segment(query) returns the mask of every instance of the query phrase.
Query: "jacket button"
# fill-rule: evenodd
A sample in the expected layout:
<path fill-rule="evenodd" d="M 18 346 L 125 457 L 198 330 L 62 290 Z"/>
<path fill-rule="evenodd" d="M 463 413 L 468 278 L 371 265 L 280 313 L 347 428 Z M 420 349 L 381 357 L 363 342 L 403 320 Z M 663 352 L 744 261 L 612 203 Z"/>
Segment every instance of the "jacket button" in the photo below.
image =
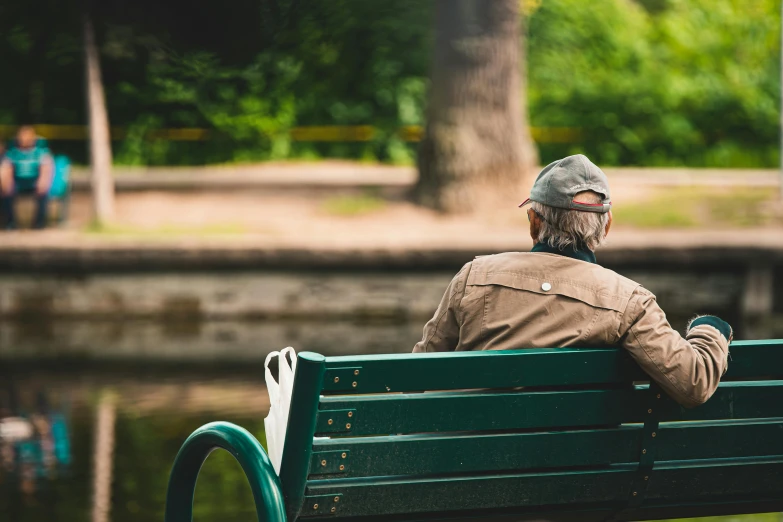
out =
<path fill-rule="evenodd" d="M 548 291 L 551 290 L 552 287 L 550 283 L 546 282 L 541 285 L 541 289 L 544 291 Z"/>

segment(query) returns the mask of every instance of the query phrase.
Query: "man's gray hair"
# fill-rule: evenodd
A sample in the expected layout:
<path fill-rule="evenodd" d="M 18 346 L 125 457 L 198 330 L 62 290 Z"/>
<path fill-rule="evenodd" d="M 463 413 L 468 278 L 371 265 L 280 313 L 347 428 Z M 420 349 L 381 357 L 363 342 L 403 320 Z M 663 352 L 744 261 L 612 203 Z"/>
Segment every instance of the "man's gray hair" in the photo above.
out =
<path fill-rule="evenodd" d="M 606 227 L 609 221 L 609 213 L 598 213 L 564 209 L 552 207 L 536 202 L 532 202 L 531 207 L 542 219 L 538 240 L 551 246 L 563 250 L 568 247 L 575 249 L 584 246 L 593 251 L 606 240 Z M 576 194 L 573 200 L 588 203 L 603 203 L 600 195 L 590 190 Z"/>

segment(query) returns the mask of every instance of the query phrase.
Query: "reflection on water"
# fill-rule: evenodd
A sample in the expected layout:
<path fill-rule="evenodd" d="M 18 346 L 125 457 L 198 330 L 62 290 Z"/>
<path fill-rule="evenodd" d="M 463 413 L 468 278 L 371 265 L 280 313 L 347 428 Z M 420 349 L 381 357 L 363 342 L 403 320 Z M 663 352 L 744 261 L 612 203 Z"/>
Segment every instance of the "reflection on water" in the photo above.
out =
<path fill-rule="evenodd" d="M 21 404 L 15 401 L 17 394 L 11 385 L 4 389 L 0 389 L 0 477 L 7 476 L 16 481 L 20 492 L 25 495 L 33 495 L 41 482 L 54 479 L 66 473 L 71 459 L 69 427 L 67 417 L 67 406 L 60 404 L 52 405 L 44 390 L 39 390 L 34 404 Z"/>
<path fill-rule="evenodd" d="M 91 374 L 71 374 L 56 381 L 49 391 L 50 395 L 71 398 L 68 412 L 51 412 L 47 415 L 32 411 L 24 397 L 40 394 L 40 375 L 33 372 L 3 377 L 7 388 L 21 398 L 14 404 L 14 413 L 32 421 L 34 436 L 15 419 L 17 440 L 6 438 L 7 431 L 2 431 L 3 466 L 0 476 L 0 520 L 18 522 L 60 520 L 70 522 L 91 520 L 96 498 L 95 459 L 100 457 L 97 441 L 101 424 L 97 420 L 102 398 L 109 389 L 116 402 L 116 416 L 113 420 L 113 448 L 109 463 L 113 478 L 110 486 L 108 521 L 163 520 L 164 500 L 169 470 L 177 451 L 187 435 L 200 425 L 219 419 L 234 422 L 247 428 L 263 442 L 263 417 L 268 406 L 260 380 L 249 380 L 244 376 L 226 381 L 205 379 L 198 375 L 192 380 L 180 375 L 151 382 L 143 375 L 122 377 L 116 387 Z M 228 453 L 218 452 L 210 458 L 200 477 L 195 513 L 198 521 L 243 521 L 256 519 L 252 496 L 240 468 Z M 10 447 L 16 452 L 8 461 Z M 13 417 L 4 417 L 3 426 Z"/>
<path fill-rule="evenodd" d="M 208 354 L 206 342 L 191 340 L 193 351 L 189 353 L 185 342 L 145 344 L 166 339 L 149 334 L 140 338 L 98 335 L 102 331 L 113 331 L 106 326 L 72 325 L 76 331 L 87 332 L 62 353 L 56 336 L 26 337 L 27 354 L 2 342 L 0 351 L 0 521 L 22 522 L 57 521 L 72 522 L 92 520 L 95 502 L 100 503 L 101 466 L 95 466 L 96 459 L 108 459 L 111 479 L 106 491 L 107 519 L 113 522 L 163 520 L 165 495 L 169 471 L 180 445 L 193 430 L 205 423 L 223 419 L 244 426 L 263 442 L 263 420 L 269 405 L 263 382 L 262 362 L 266 352 L 292 343 L 296 348 L 335 353 L 355 353 L 366 340 L 374 353 L 409 351 L 421 332 L 421 324 L 394 324 L 360 325 L 348 322 L 324 324 L 288 324 L 280 329 L 249 323 L 245 332 L 240 323 L 200 325 L 202 333 L 233 330 L 241 348 Z M 219 521 L 224 522 L 256 520 L 251 492 L 239 466 L 226 451 L 212 454 L 199 477 L 194 513 L 197 522 Z M 779 514 L 724 518 L 747 522 L 783 522 Z M 111 404 L 110 431 L 99 420 L 99 413 L 103 405 Z M 111 437 L 111 452 L 97 442 L 100 436 Z M 295 343 L 286 338 L 284 331 L 298 331 Z M 135 345 L 143 345 L 144 351 L 134 351 Z M 148 324 L 145 329 L 164 328 Z M 275 334 L 266 339 L 263 332 Z"/>

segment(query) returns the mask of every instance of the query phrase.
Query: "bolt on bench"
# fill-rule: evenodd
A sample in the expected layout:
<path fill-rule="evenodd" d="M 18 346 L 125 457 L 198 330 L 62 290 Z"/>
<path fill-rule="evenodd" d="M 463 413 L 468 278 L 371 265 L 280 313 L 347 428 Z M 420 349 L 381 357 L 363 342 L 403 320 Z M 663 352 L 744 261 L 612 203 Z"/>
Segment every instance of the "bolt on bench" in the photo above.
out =
<path fill-rule="evenodd" d="M 705 405 L 685 410 L 654 385 L 637 383 L 650 380 L 622 349 L 559 349 L 340 357 L 327 357 L 307 352 L 300 353 L 279 479 L 259 442 L 244 429 L 226 422 L 204 425 L 187 439 L 174 462 L 167 495 L 166 522 L 191 522 L 196 479 L 202 463 L 213 449 L 223 447 L 236 457 L 250 480 L 260 522 L 312 520 L 349 521 L 489 520 L 624 521 L 783 511 L 783 379 L 783 340 L 733 342 L 729 370 L 715 395 Z"/>

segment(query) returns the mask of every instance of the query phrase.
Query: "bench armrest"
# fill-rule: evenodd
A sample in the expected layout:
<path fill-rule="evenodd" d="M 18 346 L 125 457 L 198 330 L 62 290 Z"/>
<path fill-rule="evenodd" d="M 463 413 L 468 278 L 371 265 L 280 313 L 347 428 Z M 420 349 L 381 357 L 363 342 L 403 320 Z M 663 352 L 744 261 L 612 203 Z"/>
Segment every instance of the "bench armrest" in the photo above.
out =
<path fill-rule="evenodd" d="M 259 522 L 286 522 L 286 516 L 280 482 L 266 453 L 255 437 L 242 427 L 226 422 L 215 422 L 204 425 L 193 432 L 184 443 L 178 453 L 171 472 L 167 492 L 165 512 L 165 522 L 192 522 L 192 510 L 196 483 L 199 472 L 208 455 L 217 448 L 222 448 L 230 452 L 239 462 L 249 481 L 254 498 Z"/>

